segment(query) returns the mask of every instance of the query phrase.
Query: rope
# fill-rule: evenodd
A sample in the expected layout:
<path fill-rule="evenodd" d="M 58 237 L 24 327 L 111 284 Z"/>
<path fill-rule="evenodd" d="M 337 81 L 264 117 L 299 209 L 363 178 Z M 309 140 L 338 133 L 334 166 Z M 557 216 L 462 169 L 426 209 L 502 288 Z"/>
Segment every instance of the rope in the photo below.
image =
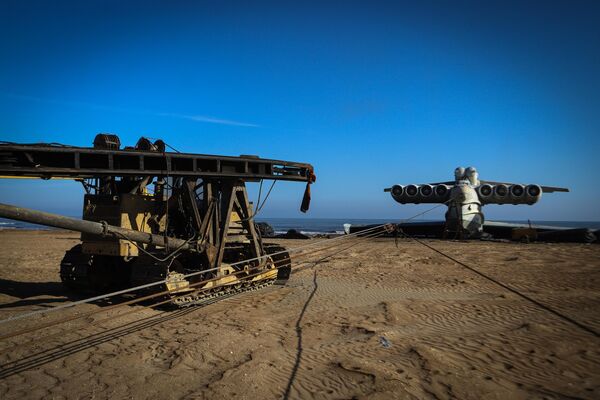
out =
<path fill-rule="evenodd" d="M 259 208 L 257 204 L 257 209 L 254 213 L 253 216 L 253 218 L 260 212 L 266 203 L 273 188 L 275 186 L 276 180 L 273 180 L 273 181 L 269 189 L 265 198 Z"/>
<path fill-rule="evenodd" d="M 262 191 L 263 184 L 264 180 L 262 179 L 261 178 L 260 182 L 258 194 L 257 198 L 256 207 L 260 204 Z"/>
<path fill-rule="evenodd" d="M 261 205 L 260 202 L 263 180 L 261 180 L 260 183 L 258 198 L 257 202 L 256 207 L 253 214 L 244 219 L 240 220 L 240 222 L 245 222 L 254 219 L 256 216 L 262 209 L 266 203 L 267 200 L 276 182 L 274 179 L 268 191 L 266 196 Z"/>

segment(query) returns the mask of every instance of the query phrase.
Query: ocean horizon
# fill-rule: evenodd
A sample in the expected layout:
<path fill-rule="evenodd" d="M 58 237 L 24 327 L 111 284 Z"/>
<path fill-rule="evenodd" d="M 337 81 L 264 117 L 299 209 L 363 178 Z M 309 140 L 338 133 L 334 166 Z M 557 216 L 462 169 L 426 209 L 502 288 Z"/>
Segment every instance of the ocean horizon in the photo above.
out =
<path fill-rule="evenodd" d="M 404 219 L 350 218 L 281 218 L 258 217 L 255 222 L 265 222 L 271 225 L 277 234 L 284 233 L 292 229 L 308 235 L 331 233 L 335 233 L 340 234 L 344 233 L 343 224 L 362 225 L 380 224 L 387 223 L 400 223 Z M 572 228 L 587 228 L 595 230 L 600 228 L 600 221 L 560 221 L 538 220 L 531 220 L 531 223 L 537 225 L 545 225 Z M 50 230 L 55 229 L 50 227 L 18 221 L 0 218 L 0 230 L 9 229 L 38 230 Z M 520 223 L 527 224 L 528 220 L 492 220 L 497 222 Z M 426 221 L 437 221 L 434 219 L 425 219 L 417 220 L 414 219 L 410 222 Z M 80 216 L 71 216 L 74 218 L 80 218 Z"/>

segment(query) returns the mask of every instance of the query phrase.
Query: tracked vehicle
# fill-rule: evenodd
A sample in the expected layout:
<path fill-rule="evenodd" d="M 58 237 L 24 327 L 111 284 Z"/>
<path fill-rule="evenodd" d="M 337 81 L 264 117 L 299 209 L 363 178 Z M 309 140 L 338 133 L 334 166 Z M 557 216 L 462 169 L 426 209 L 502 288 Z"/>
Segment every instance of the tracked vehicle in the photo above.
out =
<path fill-rule="evenodd" d="M 0 175 L 5 178 L 71 179 L 81 182 L 85 190 L 82 220 L 0 204 L 0 217 L 8 218 L 81 232 L 81 243 L 66 252 L 60 266 L 60 277 L 66 286 L 77 291 L 100 293 L 162 281 L 161 285 L 152 289 L 164 291 L 180 305 L 192 304 L 219 291 L 244 291 L 275 282 L 286 282 L 291 270 L 290 256 L 282 246 L 263 242 L 254 224 L 253 208 L 246 191 L 246 182 L 255 182 L 284 180 L 307 183 L 300 210 L 307 212 L 310 201 L 310 186 L 316 179 L 311 164 L 265 159 L 254 156 L 233 157 L 169 152 L 162 140 L 153 141 L 142 137 L 135 146 L 122 149 L 119 137 L 109 134 L 98 134 L 90 148 L 50 144 L 19 144 L 0 142 Z"/>

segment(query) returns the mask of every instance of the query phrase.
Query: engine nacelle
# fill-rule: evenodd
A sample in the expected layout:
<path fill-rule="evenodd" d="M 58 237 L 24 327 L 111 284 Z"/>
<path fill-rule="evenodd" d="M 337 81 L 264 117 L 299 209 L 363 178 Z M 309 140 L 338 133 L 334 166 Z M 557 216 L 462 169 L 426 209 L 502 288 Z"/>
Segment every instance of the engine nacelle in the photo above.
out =
<path fill-rule="evenodd" d="M 498 184 L 493 186 L 489 184 L 483 184 L 477 188 L 477 193 L 483 204 L 534 204 L 541 198 L 542 192 L 542 188 L 538 185 L 529 185 L 525 186 L 520 184 L 514 184 L 510 185 L 502 184 Z"/>
<path fill-rule="evenodd" d="M 428 184 L 420 185 L 411 184 L 406 186 L 398 185 L 393 185 L 390 190 L 392 197 L 398 202 L 403 204 L 410 203 L 418 204 L 421 203 L 443 203 L 447 201 L 450 195 L 450 188 L 446 185 L 437 185 L 433 186 Z"/>
<path fill-rule="evenodd" d="M 510 196 L 509 196 L 512 204 L 517 204 L 522 203 L 524 202 L 525 190 L 524 186 L 520 184 L 514 184 L 510 186 L 509 191 Z"/>
<path fill-rule="evenodd" d="M 419 188 L 419 194 L 424 198 L 428 198 L 432 196 L 433 194 L 433 189 L 431 185 L 427 184 L 423 185 L 422 184 Z"/>
<path fill-rule="evenodd" d="M 418 194 L 418 186 L 413 184 L 412 184 L 405 187 L 405 195 L 409 198 L 413 198 L 417 196 Z"/>
<path fill-rule="evenodd" d="M 504 204 L 508 202 L 509 193 L 509 189 L 507 185 L 503 184 L 500 184 L 493 187 L 493 195 L 490 202 L 501 204 Z"/>
<path fill-rule="evenodd" d="M 402 195 L 404 194 L 404 187 L 401 185 L 393 185 L 390 191 L 392 196 L 396 201 L 401 202 Z"/>
<path fill-rule="evenodd" d="M 450 187 L 444 184 L 438 184 L 440 185 L 435 185 L 433 188 L 433 197 L 436 203 L 443 203 L 448 201 L 450 197 L 450 193 L 451 189 Z"/>
<path fill-rule="evenodd" d="M 532 184 L 525 186 L 525 200 L 527 204 L 531 205 L 539 201 L 542 195 L 542 190 L 541 186 L 533 184 Z"/>
<path fill-rule="evenodd" d="M 485 203 L 485 202 L 489 202 L 489 201 L 492 197 L 494 193 L 494 189 L 492 185 L 488 184 L 484 184 L 477 187 L 477 193 L 481 201 Z"/>
<path fill-rule="evenodd" d="M 406 203 L 413 203 L 418 204 L 422 202 L 422 199 L 419 193 L 419 186 L 412 184 L 406 186 L 404 191 L 403 202 Z"/>

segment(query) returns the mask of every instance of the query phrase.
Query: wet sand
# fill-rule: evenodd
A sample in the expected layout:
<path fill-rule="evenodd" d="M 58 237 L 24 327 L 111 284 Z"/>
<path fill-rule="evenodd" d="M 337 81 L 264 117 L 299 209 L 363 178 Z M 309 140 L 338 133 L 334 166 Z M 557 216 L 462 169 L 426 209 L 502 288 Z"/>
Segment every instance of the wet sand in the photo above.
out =
<path fill-rule="evenodd" d="M 410 240 L 377 239 L 364 243 L 293 274 L 287 285 L 247 293 L 206 306 L 174 311 L 161 311 L 140 306 L 126 307 L 0 342 L 0 398 L 5 399 L 40 398 L 143 398 L 188 399 L 367 398 L 461 399 L 600 398 L 600 338 L 562 319 Z M 595 331 L 600 333 L 600 245 L 449 242 L 431 240 L 426 242 Z M 0 319 L 19 313 L 57 305 L 73 298 L 60 284 L 57 268 L 64 251 L 78 242 L 78 234 L 59 231 L 0 231 Z M 1 334 L 55 319 L 56 314 L 0 326 Z M 279 240 L 288 247 L 304 245 L 307 241 Z M 125 312 L 129 314 L 94 325 L 90 324 Z M 82 311 L 102 308 L 92 304 L 76 309 Z"/>

